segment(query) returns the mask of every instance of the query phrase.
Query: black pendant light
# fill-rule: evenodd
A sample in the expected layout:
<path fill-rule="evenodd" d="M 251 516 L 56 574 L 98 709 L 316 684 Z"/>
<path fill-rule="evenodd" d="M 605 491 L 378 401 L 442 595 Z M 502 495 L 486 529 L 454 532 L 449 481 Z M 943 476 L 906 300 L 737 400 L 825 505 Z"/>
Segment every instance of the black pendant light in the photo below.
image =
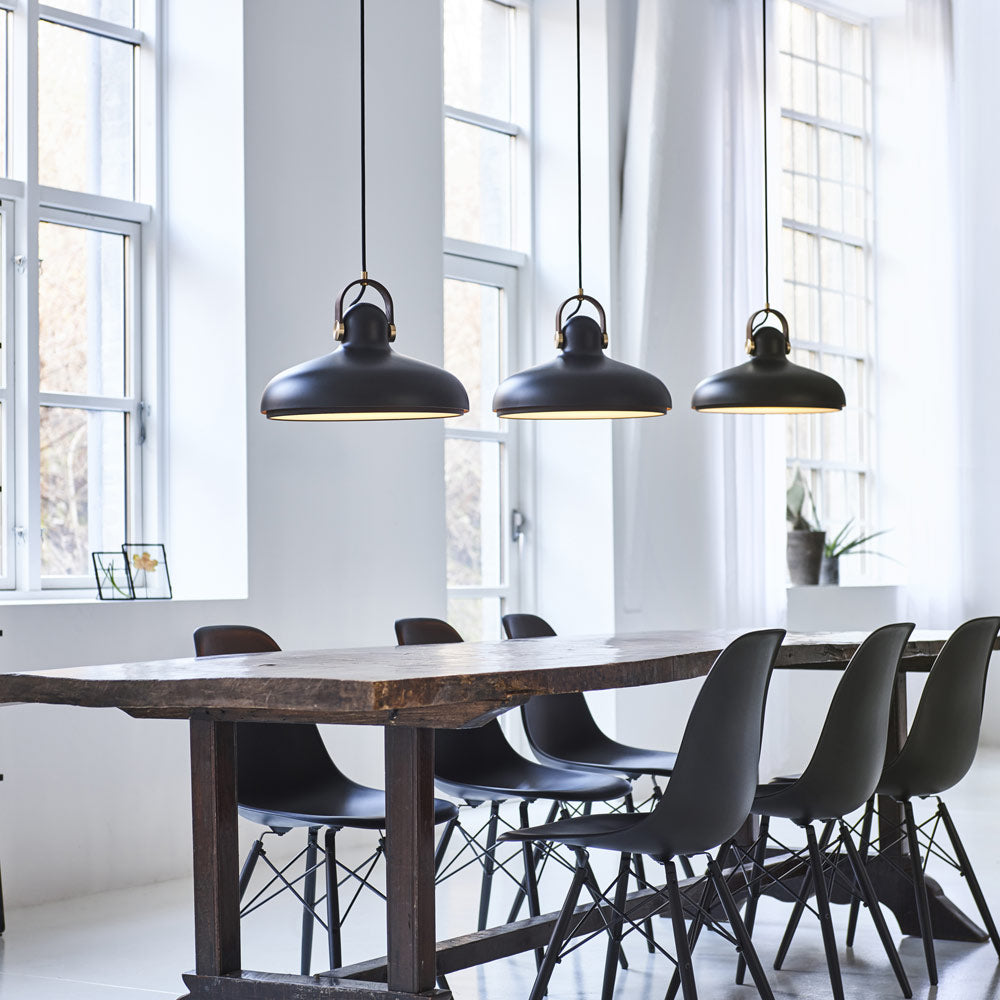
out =
<path fill-rule="evenodd" d="M 334 338 L 341 344 L 330 353 L 280 372 L 266 385 L 261 402 L 261 412 L 270 419 L 322 421 L 414 419 L 459 416 L 469 411 L 468 395 L 458 379 L 439 367 L 394 353 L 390 346 L 396 335 L 392 297 L 384 285 L 368 276 L 366 232 L 365 38 L 365 0 L 360 0 L 361 220 L 361 276 L 343 289 L 336 303 Z M 369 287 L 380 294 L 383 306 L 358 301 Z M 360 285 L 359 293 L 344 313 L 344 300 L 348 291 Z"/>
<path fill-rule="evenodd" d="M 560 352 L 553 360 L 512 375 L 502 382 L 494 395 L 493 408 L 500 417 L 539 419 L 590 419 L 659 416 L 671 409 L 671 398 L 665 385 L 652 374 L 610 358 L 604 353 L 608 345 L 605 312 L 600 302 L 583 292 L 582 237 L 582 158 L 580 30 L 580 0 L 576 1 L 577 164 L 578 254 L 578 292 L 561 303 L 556 312 L 556 346 Z M 596 309 L 600 322 L 578 312 L 585 301 Z M 564 322 L 563 311 L 574 300 L 577 306 Z"/>
<path fill-rule="evenodd" d="M 746 327 L 746 349 L 749 361 L 706 378 L 697 385 L 692 398 L 692 408 L 702 412 L 768 414 L 822 413 L 842 410 L 846 403 L 842 387 L 831 377 L 788 361 L 791 348 L 788 324 L 784 315 L 769 304 L 769 274 L 767 130 L 766 0 L 762 0 L 764 138 L 764 226 L 765 248 L 765 306 L 751 315 Z M 778 321 L 780 329 L 767 324 L 768 316 Z"/>

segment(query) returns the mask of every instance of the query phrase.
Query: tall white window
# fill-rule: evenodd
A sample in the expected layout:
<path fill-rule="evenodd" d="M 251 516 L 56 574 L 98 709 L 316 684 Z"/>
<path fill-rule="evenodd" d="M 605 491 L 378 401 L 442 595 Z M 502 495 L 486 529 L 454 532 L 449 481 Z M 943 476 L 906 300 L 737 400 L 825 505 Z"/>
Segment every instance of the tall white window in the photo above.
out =
<path fill-rule="evenodd" d="M 445 213 L 444 222 L 444 365 L 461 379 L 470 395 L 470 414 L 445 423 L 448 617 L 467 640 L 499 638 L 501 614 L 515 605 L 521 580 L 519 470 L 523 457 L 518 422 L 498 420 L 492 410 L 492 396 L 500 380 L 517 367 L 519 276 L 528 259 L 520 250 L 527 202 L 530 155 L 524 126 L 528 86 L 527 5 L 487 0 L 443 0 Z"/>
<path fill-rule="evenodd" d="M 834 534 L 851 519 L 859 529 L 872 529 L 874 492 L 872 447 L 874 439 L 876 338 L 873 325 L 871 117 L 870 27 L 791 0 L 779 0 L 778 38 L 780 64 L 784 300 L 792 330 L 793 360 L 833 376 L 844 386 L 848 405 L 842 414 L 788 417 L 786 450 L 789 478 L 799 467 L 809 483 L 823 527 Z"/>
<path fill-rule="evenodd" d="M 142 541 L 143 413 L 151 394 L 144 391 L 143 358 L 152 346 L 143 334 L 141 250 L 151 212 L 146 202 L 155 180 L 155 82 L 153 68 L 155 0 L 64 0 L 54 7 L 31 0 L 0 0 L 0 83 L 8 112 L 0 129 L 0 222 L 4 258 L 0 419 L 2 425 L 0 579 L 6 589 L 93 588 L 92 552 L 119 549 L 124 541 Z"/>

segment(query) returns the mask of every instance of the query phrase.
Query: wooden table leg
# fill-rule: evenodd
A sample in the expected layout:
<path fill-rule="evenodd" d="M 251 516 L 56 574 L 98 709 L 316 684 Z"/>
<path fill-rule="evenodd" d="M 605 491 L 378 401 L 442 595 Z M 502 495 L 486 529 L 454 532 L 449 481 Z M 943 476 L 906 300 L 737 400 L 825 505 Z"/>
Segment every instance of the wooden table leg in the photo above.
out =
<path fill-rule="evenodd" d="M 237 824 L 235 723 L 219 722 L 206 718 L 192 718 L 190 724 L 193 832 L 196 973 L 205 976 L 221 976 L 238 972 L 241 966 L 238 874 L 239 868 Z"/>
<path fill-rule="evenodd" d="M 436 942 L 434 899 L 434 800 L 433 779 L 434 735 L 432 730 L 388 725 L 385 730 L 385 767 L 387 803 L 387 826 L 386 830 L 388 981 L 388 990 L 414 994 L 431 990 L 435 984 Z"/>

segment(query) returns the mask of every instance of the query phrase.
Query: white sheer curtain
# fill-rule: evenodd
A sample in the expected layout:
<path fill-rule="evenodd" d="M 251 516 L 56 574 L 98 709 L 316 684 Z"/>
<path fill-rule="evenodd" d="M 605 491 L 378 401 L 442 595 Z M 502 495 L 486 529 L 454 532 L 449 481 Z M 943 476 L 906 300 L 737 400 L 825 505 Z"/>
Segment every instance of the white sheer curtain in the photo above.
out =
<path fill-rule="evenodd" d="M 961 442 L 958 316 L 956 284 L 956 196 L 951 4 L 950 0 L 906 0 L 905 16 L 877 19 L 873 27 L 876 211 L 877 326 L 880 381 L 877 489 L 882 501 L 881 524 L 890 530 L 884 546 L 899 562 L 906 589 L 906 613 L 922 627 L 952 627 L 964 616 L 961 553 L 963 519 L 960 506 Z"/>
<path fill-rule="evenodd" d="M 759 626 L 780 621 L 784 607 L 783 419 L 693 414 L 690 393 L 702 377 L 743 360 L 743 328 L 749 314 L 764 303 L 760 5 L 746 0 L 640 0 L 623 185 L 618 343 L 622 358 L 651 368 L 668 382 L 675 408 L 665 419 L 633 422 L 617 430 L 619 628 Z M 777 150 L 776 118 L 772 114 L 771 136 Z M 772 266 L 777 258 L 778 242 L 772 242 Z"/>

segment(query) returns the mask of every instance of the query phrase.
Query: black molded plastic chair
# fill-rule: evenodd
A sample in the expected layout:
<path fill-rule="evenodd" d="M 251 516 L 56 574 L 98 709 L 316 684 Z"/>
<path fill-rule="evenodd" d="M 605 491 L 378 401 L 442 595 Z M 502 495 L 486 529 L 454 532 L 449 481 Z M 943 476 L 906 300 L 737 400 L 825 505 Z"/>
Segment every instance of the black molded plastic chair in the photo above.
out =
<path fill-rule="evenodd" d="M 731 841 L 747 818 L 757 785 L 763 709 L 770 674 L 785 631 L 769 630 L 739 636 L 722 652 L 706 678 L 688 720 L 671 777 L 659 802 L 650 813 L 591 815 L 504 834 L 502 840 L 536 840 L 564 844 L 575 849 L 576 861 L 572 883 L 556 923 L 530 996 L 532 1000 L 543 998 L 553 969 L 565 947 L 574 947 L 567 936 L 587 929 L 586 917 L 573 916 L 589 869 L 588 849 L 614 850 L 623 856 L 618 873 L 597 904 L 613 927 L 605 964 L 603 998 L 610 1000 L 616 975 L 615 947 L 620 945 L 624 926 L 645 935 L 641 920 L 668 907 L 673 921 L 676 956 L 677 969 L 685 1000 L 695 1000 L 696 994 L 690 950 L 702 925 L 708 924 L 733 943 L 746 959 L 761 997 L 771 1000 L 773 996 L 720 864 L 730 854 Z M 644 853 L 665 866 L 666 887 L 652 891 L 643 902 L 626 906 L 630 856 Z M 681 890 L 673 858 L 683 855 L 706 853 L 722 845 L 717 855 L 708 857 L 708 875 Z M 733 931 L 726 930 L 712 914 L 716 895 Z M 689 936 L 684 919 L 684 911 L 696 913 Z M 697 899 L 687 890 L 698 888 Z"/>
<path fill-rule="evenodd" d="M 754 850 L 755 873 L 745 916 L 751 934 L 761 882 L 764 861 L 769 837 L 770 817 L 788 818 L 806 830 L 808 852 L 791 852 L 800 863 L 788 865 L 777 881 L 796 898 L 793 912 L 773 965 L 781 967 L 800 918 L 808 904 L 809 886 L 816 897 L 816 913 L 820 921 L 831 982 L 836 1000 L 843 1000 L 844 993 L 830 910 L 828 879 L 841 883 L 852 896 L 859 893 L 867 905 L 905 998 L 913 995 L 869 877 L 843 817 L 862 807 L 874 792 L 885 759 L 892 688 L 901 656 L 914 625 L 904 622 L 876 629 L 857 649 L 838 684 L 813 755 L 801 776 L 792 781 L 782 780 L 760 787 L 753 803 L 753 812 L 761 816 L 761 831 Z M 841 864 L 841 848 L 846 853 L 854 880 L 847 879 Z M 818 842 L 813 824 L 816 820 L 825 824 Z M 742 982 L 742 963 L 737 978 Z"/>
<path fill-rule="evenodd" d="M 493 720 L 480 728 L 435 731 L 435 781 L 441 789 L 473 806 L 489 801 L 491 805 L 486 841 L 481 850 L 483 868 L 478 929 L 483 930 L 487 925 L 493 875 L 497 864 L 496 849 L 501 804 L 507 801 L 519 801 L 521 827 L 528 826 L 528 804 L 536 799 L 552 802 L 551 818 L 567 803 L 592 803 L 625 798 L 630 792 L 630 783 L 619 775 L 607 773 L 601 775 L 548 766 L 525 758 L 510 744 L 497 721 Z M 446 622 L 431 617 L 396 620 L 395 631 L 399 645 L 411 645 L 462 642 L 462 636 Z M 522 850 L 524 880 L 515 879 L 524 890 L 532 917 L 539 914 L 536 874 L 536 858 L 529 843 Z M 456 817 L 446 829 L 439 845 L 439 861 L 453 829 L 461 827 Z M 474 839 L 466 835 L 467 844 Z"/>
<path fill-rule="evenodd" d="M 281 836 L 297 826 L 308 828 L 307 846 L 294 860 L 279 870 L 267 857 L 262 836 L 253 843 L 240 874 L 240 898 L 242 903 L 255 868 L 262 858 L 275 877 L 240 911 L 243 916 L 273 897 L 270 888 L 276 880 L 296 895 L 303 906 L 301 949 L 301 975 L 309 975 L 314 921 L 327 928 L 331 969 L 343 966 L 340 935 L 341 922 L 338 885 L 350 879 L 357 884 L 344 916 L 363 887 L 375 890 L 368 880 L 384 849 L 381 837 L 375 851 L 354 870 L 336 859 L 336 833 L 345 828 L 385 830 L 385 792 L 353 782 L 336 767 L 315 724 L 239 722 L 236 728 L 237 756 L 237 797 L 239 814 Z M 281 649 L 267 633 L 249 626 L 208 626 L 197 629 L 193 636 L 197 656 L 276 652 Z M 326 921 L 317 913 L 316 882 L 319 853 L 324 854 L 326 885 Z M 457 807 L 443 800 L 435 800 L 435 823 L 450 822 L 457 814 Z M 305 871 L 291 881 L 286 874 L 305 854 Z M 325 828 L 324 849 L 319 848 L 318 833 Z"/>
<path fill-rule="evenodd" d="M 969 772 L 976 754 L 982 717 L 987 671 L 1000 625 L 999 617 L 984 617 L 968 621 L 957 628 L 937 656 L 929 674 L 911 727 L 900 753 L 888 763 L 878 783 L 877 794 L 891 797 L 903 803 L 905 828 L 898 839 L 906 838 L 911 863 L 904 872 L 912 883 L 930 983 L 937 984 L 937 970 L 924 870 L 931 853 L 951 863 L 966 879 L 996 952 L 1000 955 L 1000 935 L 953 820 L 939 794 L 954 786 Z M 915 822 L 912 799 L 936 796 L 937 806 L 932 816 L 919 825 Z M 875 809 L 874 796 L 868 803 L 862 829 L 862 854 L 866 861 Z M 955 856 L 947 855 L 935 836 L 939 820 L 947 833 Z M 853 901 L 848 932 L 848 946 L 853 944 L 857 919 L 857 903 Z M 889 847 L 898 845 L 899 839 L 893 845 L 878 844 L 883 858 Z"/>

